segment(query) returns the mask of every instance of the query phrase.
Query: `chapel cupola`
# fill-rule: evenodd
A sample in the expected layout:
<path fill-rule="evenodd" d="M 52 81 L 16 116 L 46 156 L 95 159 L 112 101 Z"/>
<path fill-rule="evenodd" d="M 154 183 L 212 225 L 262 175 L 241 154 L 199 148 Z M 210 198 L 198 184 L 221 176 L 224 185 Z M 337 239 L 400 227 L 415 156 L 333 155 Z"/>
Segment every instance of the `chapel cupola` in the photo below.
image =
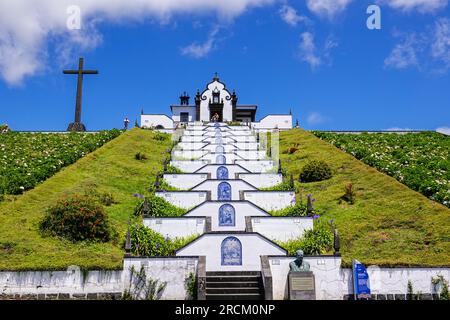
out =
<path fill-rule="evenodd" d="M 188 106 L 189 104 L 190 97 L 185 91 L 180 97 L 180 105 L 183 106 Z"/>

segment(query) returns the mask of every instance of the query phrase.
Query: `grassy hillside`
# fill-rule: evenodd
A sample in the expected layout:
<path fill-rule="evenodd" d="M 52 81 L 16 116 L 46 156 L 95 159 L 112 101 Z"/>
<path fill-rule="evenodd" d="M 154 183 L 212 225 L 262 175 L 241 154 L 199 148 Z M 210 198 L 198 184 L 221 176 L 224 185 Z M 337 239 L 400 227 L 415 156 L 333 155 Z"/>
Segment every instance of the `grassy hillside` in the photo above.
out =
<path fill-rule="evenodd" d="M 280 134 L 280 147 L 282 166 L 297 179 L 302 167 L 311 160 L 325 160 L 331 167 L 334 174 L 330 180 L 312 183 L 296 183 L 297 196 L 305 200 L 307 194 L 312 194 L 316 200 L 316 207 L 325 211 L 321 219 L 334 219 L 341 236 L 341 251 L 344 263 L 349 266 L 352 259 L 357 259 L 364 263 L 388 266 L 403 265 L 442 266 L 450 266 L 450 210 L 444 206 L 428 199 L 423 195 L 412 190 L 388 176 L 379 172 L 310 133 L 299 129 L 286 132 Z M 350 182 L 354 184 L 356 192 L 356 202 L 352 205 L 339 200 L 344 194 L 344 186 Z M 299 150 L 289 155 L 286 150 L 297 145 Z"/>
<path fill-rule="evenodd" d="M 0 270 L 61 270 L 71 265 L 77 265 L 86 269 L 120 269 L 122 265 L 123 251 L 121 247 L 128 220 L 137 202 L 134 193 L 145 193 L 156 173 L 162 169 L 162 160 L 168 155 L 166 150 L 170 145 L 170 139 L 163 141 L 155 138 L 155 133 L 144 130 L 135 129 L 125 133 L 97 150 L 62 170 L 35 188 L 0 204 Z M 80 194 L 93 191 L 112 193 L 117 203 L 105 208 L 115 229 L 120 234 L 118 243 L 82 243 L 76 244 L 50 237 L 43 237 L 38 231 L 38 225 L 44 215 L 45 210 L 64 195 L 76 193 Z M 136 152 L 144 152 L 149 159 L 141 161 L 135 160 Z"/>

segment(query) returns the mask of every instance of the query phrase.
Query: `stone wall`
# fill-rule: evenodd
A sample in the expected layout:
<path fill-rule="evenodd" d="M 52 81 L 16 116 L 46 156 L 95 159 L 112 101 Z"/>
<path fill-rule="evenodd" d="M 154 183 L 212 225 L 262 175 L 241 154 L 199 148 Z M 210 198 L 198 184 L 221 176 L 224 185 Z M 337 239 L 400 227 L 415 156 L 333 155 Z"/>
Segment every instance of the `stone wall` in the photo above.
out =
<path fill-rule="evenodd" d="M 0 272 L 0 299 L 119 299 L 123 291 L 122 270 L 114 271 L 90 271 L 82 272 L 79 267 L 70 267 L 65 271 L 46 271 Z"/>
<path fill-rule="evenodd" d="M 240 201 L 222 202 L 213 201 L 209 202 L 206 202 L 195 208 L 187 213 L 184 217 L 211 217 L 211 231 L 246 231 L 246 216 L 269 216 L 266 212 L 249 202 L 245 201 Z M 219 226 L 219 211 L 220 207 L 225 204 L 229 204 L 233 206 L 235 210 L 235 224 L 232 226 Z"/>
<path fill-rule="evenodd" d="M 258 205 L 260 207 L 267 211 L 278 210 L 283 209 L 295 204 L 295 193 L 288 191 L 243 191 L 243 200 L 247 200 Z"/>
<path fill-rule="evenodd" d="M 261 271 L 260 254 L 267 255 L 281 255 L 286 254 L 286 251 L 267 239 L 256 233 L 230 233 L 213 233 L 205 234 L 179 250 L 176 253 L 177 256 L 191 256 L 201 252 L 206 258 L 206 271 Z M 240 241 L 242 250 L 242 265 L 222 265 L 221 261 L 222 257 L 221 252 L 221 247 L 224 240 L 231 236 L 236 238 Z"/>
<path fill-rule="evenodd" d="M 436 298 L 436 291 L 431 281 L 434 276 L 442 275 L 448 282 L 450 279 L 450 268 L 412 268 L 408 267 L 386 268 L 380 268 L 376 266 L 369 266 L 367 269 L 369 276 L 372 295 L 372 299 L 381 299 L 379 300 L 392 299 L 403 300 L 407 298 L 407 289 L 408 281 L 411 281 L 413 288 L 413 292 L 418 295 L 420 299 L 429 299 Z M 319 300 L 332 300 L 353 299 L 353 293 L 352 270 L 348 268 L 341 268 L 341 258 L 337 256 L 315 256 L 313 257 L 305 257 L 304 260 L 310 263 L 311 269 L 314 272 L 316 284 L 316 298 Z M 272 277 L 273 293 L 273 298 L 277 300 L 288 299 L 287 277 L 289 270 L 289 263 L 295 259 L 294 257 L 281 257 L 268 257 L 270 269 Z"/>
<path fill-rule="evenodd" d="M 208 174 L 164 174 L 163 179 L 171 186 L 182 190 L 186 190 L 192 188 L 208 178 Z"/>
<path fill-rule="evenodd" d="M 203 191 L 185 191 L 187 192 L 179 191 L 161 191 L 155 193 L 155 195 L 163 198 L 170 203 L 178 207 L 188 209 L 192 208 L 207 200 L 209 192 Z"/>
<path fill-rule="evenodd" d="M 206 232 L 206 218 L 202 217 L 198 217 L 162 218 L 153 218 L 145 217 L 143 220 L 143 225 L 163 235 L 172 239 L 177 238 L 183 238 L 194 235 L 200 235 Z"/>
<path fill-rule="evenodd" d="M 313 229 L 313 217 L 251 217 L 251 224 L 253 232 L 257 232 L 270 239 L 280 241 L 285 241 L 302 237 L 305 231 L 308 230 Z"/>
<path fill-rule="evenodd" d="M 211 192 L 211 200 L 218 200 L 218 186 L 222 183 L 227 182 L 231 187 L 231 200 L 240 200 L 240 192 L 244 192 L 244 190 L 257 190 L 246 182 L 241 180 L 228 180 L 224 181 L 220 180 L 207 180 L 191 190 L 196 191 L 207 190 Z"/>
<path fill-rule="evenodd" d="M 268 173 L 258 174 L 246 173 L 243 173 L 239 174 L 238 178 L 243 180 L 258 188 L 267 188 L 275 186 L 281 183 L 282 183 L 282 176 L 281 174 L 273 173 L 274 174 Z"/>
<path fill-rule="evenodd" d="M 182 171 L 186 173 L 192 173 L 209 163 L 210 162 L 206 161 L 198 160 L 194 161 L 173 160 L 169 163 L 173 166 L 174 166 Z"/>
<path fill-rule="evenodd" d="M 185 300 L 189 298 L 186 286 L 186 280 L 191 273 L 197 275 L 198 257 L 165 257 L 161 258 L 155 257 L 151 257 L 147 258 L 143 257 L 126 257 L 124 260 L 124 287 L 125 289 L 129 288 L 131 271 L 132 266 L 138 273 L 142 266 L 148 279 L 158 280 L 160 283 L 165 282 L 166 286 L 160 298 L 163 300 Z"/>
<path fill-rule="evenodd" d="M 266 173 L 274 169 L 274 162 L 271 160 L 236 160 L 235 163 L 236 164 L 241 166 L 249 171 L 253 173 Z"/>

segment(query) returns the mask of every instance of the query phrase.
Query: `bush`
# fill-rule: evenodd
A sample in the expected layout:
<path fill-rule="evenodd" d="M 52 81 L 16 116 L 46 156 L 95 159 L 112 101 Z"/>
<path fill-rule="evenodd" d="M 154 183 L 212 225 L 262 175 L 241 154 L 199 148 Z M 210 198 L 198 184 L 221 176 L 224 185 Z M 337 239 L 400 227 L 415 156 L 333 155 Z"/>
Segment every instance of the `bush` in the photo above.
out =
<path fill-rule="evenodd" d="M 174 174 L 179 174 L 183 173 L 183 171 L 176 167 L 169 164 L 168 164 L 166 169 L 165 172 L 165 173 Z"/>
<path fill-rule="evenodd" d="M 172 239 L 166 238 L 161 234 L 154 231 L 153 230 L 142 225 L 133 225 L 130 230 L 131 242 L 131 253 L 138 256 L 174 256 L 176 251 L 195 239 L 197 235 L 185 238 L 178 238 Z"/>
<path fill-rule="evenodd" d="M 180 216 L 186 213 L 187 210 L 175 206 L 168 202 L 164 199 L 153 194 L 145 198 L 142 202 L 137 205 L 134 212 L 135 216 L 146 215 L 154 217 L 167 217 Z"/>
<path fill-rule="evenodd" d="M 170 135 L 165 133 L 157 132 L 156 133 L 154 137 L 155 140 L 160 141 L 164 141 L 168 139 Z"/>
<path fill-rule="evenodd" d="M 112 234 L 108 219 L 106 214 L 102 207 L 92 198 L 85 196 L 79 196 L 75 195 L 58 201 L 53 207 L 49 208 L 44 218 L 40 224 L 40 228 L 41 232 L 56 236 L 62 237 L 74 242 L 88 240 L 106 242 L 110 240 Z"/>
<path fill-rule="evenodd" d="M 196 273 L 195 275 L 192 271 L 185 280 L 185 287 L 188 294 L 189 298 L 193 300 L 197 300 L 197 289 L 198 283 Z"/>
<path fill-rule="evenodd" d="M 116 202 L 112 193 L 105 192 L 105 193 L 98 194 L 97 197 L 98 201 L 105 206 L 111 206 L 111 205 L 116 203 Z"/>
<path fill-rule="evenodd" d="M 332 172 L 330 168 L 326 162 L 322 161 L 311 161 L 303 167 L 299 177 L 299 182 L 314 182 L 326 180 L 332 178 Z"/>
<path fill-rule="evenodd" d="M 296 203 L 295 205 L 287 207 L 287 208 L 281 210 L 273 211 L 270 212 L 272 216 L 277 216 L 298 217 L 303 217 L 308 216 L 307 207 L 307 205 L 302 203 Z M 313 214 L 319 214 L 319 213 L 316 209 L 315 211 L 314 209 Z"/>
<path fill-rule="evenodd" d="M 272 187 L 264 188 L 260 188 L 260 190 L 275 191 L 292 191 L 293 189 L 293 187 L 288 179 L 284 179 L 282 180 L 284 181 L 279 184 Z"/>
<path fill-rule="evenodd" d="M 138 160 L 146 160 L 147 158 L 146 154 L 139 152 L 135 154 L 135 159 Z"/>
<path fill-rule="evenodd" d="M 317 222 L 314 227 L 314 229 L 308 230 L 305 233 L 303 237 L 297 239 L 289 240 L 285 242 L 279 242 L 280 246 L 287 250 L 289 255 L 295 255 L 297 250 L 302 249 L 305 255 L 317 255 L 326 253 L 332 250 L 333 242 L 333 234 L 328 224 Z"/>
<path fill-rule="evenodd" d="M 345 193 L 341 198 L 343 200 L 349 203 L 350 204 L 354 204 L 356 195 L 356 192 L 354 191 L 354 187 L 352 183 L 348 183 L 350 184 L 345 185 L 344 189 Z"/>

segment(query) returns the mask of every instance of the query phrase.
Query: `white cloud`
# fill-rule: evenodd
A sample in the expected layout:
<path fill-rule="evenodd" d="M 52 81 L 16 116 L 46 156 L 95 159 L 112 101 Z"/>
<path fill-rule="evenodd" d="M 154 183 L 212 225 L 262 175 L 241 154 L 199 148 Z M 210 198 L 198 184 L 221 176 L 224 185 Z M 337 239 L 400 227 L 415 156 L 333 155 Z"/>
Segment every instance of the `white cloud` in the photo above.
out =
<path fill-rule="evenodd" d="M 292 26 L 295 26 L 302 22 L 307 22 L 309 19 L 305 16 L 299 15 L 296 10 L 296 9 L 290 6 L 286 5 L 283 5 L 279 11 L 279 13 L 283 21 Z"/>
<path fill-rule="evenodd" d="M 193 43 L 181 49 L 181 53 L 184 55 L 190 56 L 194 58 L 202 58 L 206 56 L 214 49 L 216 42 L 216 37 L 219 31 L 219 28 L 215 28 L 209 35 L 208 39 L 203 43 L 201 44 L 197 43 Z"/>
<path fill-rule="evenodd" d="M 388 4 L 390 7 L 404 11 L 408 11 L 417 10 L 420 12 L 431 12 L 446 7 L 448 3 L 448 0 L 385 0 L 381 2 Z"/>
<path fill-rule="evenodd" d="M 402 40 L 394 48 L 385 60 L 385 66 L 399 69 L 403 69 L 411 67 L 416 67 L 424 71 L 441 74 L 447 73 L 450 69 L 450 18 L 439 18 L 433 24 L 426 27 L 424 32 L 419 33 L 413 32 L 401 35 Z"/>
<path fill-rule="evenodd" d="M 307 118 L 307 123 L 310 125 L 315 125 L 323 123 L 327 121 L 327 119 L 319 113 L 317 112 L 313 112 L 309 114 Z"/>
<path fill-rule="evenodd" d="M 383 131 L 390 131 L 394 132 L 401 131 L 414 131 L 413 129 L 409 128 L 391 127 L 393 128 L 384 129 Z"/>
<path fill-rule="evenodd" d="M 309 64 L 312 69 L 314 69 L 320 66 L 325 63 L 330 63 L 330 52 L 333 48 L 337 46 L 337 42 L 335 42 L 330 36 L 325 43 L 322 49 L 317 48 L 313 34 L 309 32 L 305 32 L 301 34 L 301 38 L 299 46 L 299 52 L 301 60 Z"/>
<path fill-rule="evenodd" d="M 447 135 L 449 135 L 450 137 L 450 127 L 439 127 L 441 128 L 437 128 L 436 131 L 437 132 Z"/>
<path fill-rule="evenodd" d="M 396 45 L 388 57 L 384 60 L 385 66 L 390 67 L 397 69 L 402 69 L 407 68 L 411 66 L 415 66 L 418 64 L 417 55 L 418 46 L 418 42 L 415 36 L 416 35 L 412 35 L 407 37 L 403 42 Z"/>
<path fill-rule="evenodd" d="M 431 49 L 431 57 L 435 60 L 441 62 L 445 66 L 445 70 L 450 68 L 450 20 L 447 18 L 441 18 L 435 22 L 434 31 L 432 38 Z"/>
<path fill-rule="evenodd" d="M 324 16 L 330 18 L 332 18 L 338 14 L 344 11 L 347 7 L 353 0 L 307 0 L 306 3 L 309 10 L 316 14 L 320 16 Z"/>
<path fill-rule="evenodd" d="M 229 20 L 241 14 L 249 8 L 267 5 L 278 0 L 234 0 L 222 1 L 200 0 L 142 0 L 138 1 L 122 0 L 57 0 L 42 0 L 38 1 L 22 0 L 0 1 L 0 76 L 8 83 L 14 85 L 20 84 L 24 78 L 45 69 L 45 58 L 49 58 L 48 47 L 49 41 L 55 41 L 63 51 L 62 55 L 68 54 L 75 48 L 93 48 L 101 42 L 101 36 L 94 27 L 99 23 L 107 22 L 112 23 L 135 22 L 147 19 L 154 19 L 162 23 L 167 22 L 173 15 L 186 14 L 200 15 L 206 13 L 213 13 L 221 20 Z M 75 3 L 80 6 L 82 15 L 82 31 L 69 31 L 66 26 L 67 14 L 67 8 Z"/>

